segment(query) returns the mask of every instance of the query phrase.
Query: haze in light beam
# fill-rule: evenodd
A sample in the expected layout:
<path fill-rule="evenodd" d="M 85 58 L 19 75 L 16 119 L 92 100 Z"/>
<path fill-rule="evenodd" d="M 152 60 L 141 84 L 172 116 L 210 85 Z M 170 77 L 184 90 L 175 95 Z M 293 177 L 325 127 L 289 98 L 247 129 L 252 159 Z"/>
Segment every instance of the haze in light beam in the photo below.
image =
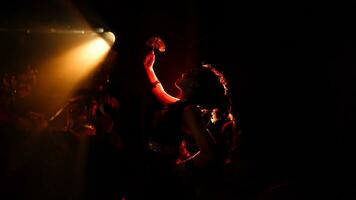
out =
<path fill-rule="evenodd" d="M 42 90 L 49 93 L 55 94 L 54 100 L 59 102 L 63 102 L 67 99 L 69 94 L 74 90 L 81 81 L 90 75 L 93 71 L 105 58 L 111 48 L 107 42 L 103 39 L 97 35 L 83 41 L 83 43 L 77 46 L 54 58 L 50 61 L 45 63 L 44 66 L 47 69 L 42 72 L 41 80 Z M 60 103 L 54 103 L 58 105 Z"/>

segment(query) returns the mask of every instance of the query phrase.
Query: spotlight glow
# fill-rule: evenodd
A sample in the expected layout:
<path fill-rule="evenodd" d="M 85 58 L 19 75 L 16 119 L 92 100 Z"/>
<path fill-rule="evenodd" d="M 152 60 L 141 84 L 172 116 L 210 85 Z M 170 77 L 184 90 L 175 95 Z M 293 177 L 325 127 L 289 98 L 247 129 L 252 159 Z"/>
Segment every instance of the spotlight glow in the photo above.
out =
<path fill-rule="evenodd" d="M 74 59 L 77 60 L 79 68 L 90 68 L 98 64 L 106 54 L 109 51 L 110 47 L 105 40 L 99 37 L 94 40 L 90 42 L 85 44 L 77 49 L 77 53 L 76 51 L 77 56 L 73 56 Z"/>
<path fill-rule="evenodd" d="M 107 32 L 103 33 L 103 39 L 111 46 L 112 46 L 116 39 L 115 35 L 111 32 Z"/>
<path fill-rule="evenodd" d="M 63 63 L 61 68 L 66 75 L 64 77 L 72 77 L 76 79 L 80 79 L 83 78 L 103 60 L 105 56 L 109 51 L 110 47 L 102 38 L 96 37 L 95 39 L 85 43 L 78 47 L 70 51 L 61 57 L 59 60 Z"/>
<path fill-rule="evenodd" d="M 58 95 L 57 100 L 68 98 L 67 97 L 74 88 L 77 87 L 80 82 L 84 80 L 91 75 L 95 68 L 101 64 L 105 59 L 111 47 L 103 38 L 98 35 L 94 35 L 96 36 L 91 36 L 85 40 L 77 46 L 67 51 L 63 54 L 58 56 L 49 62 L 45 63 L 46 69 L 42 74 L 41 78 L 42 82 L 41 85 L 45 86 L 44 91 L 51 91 L 55 90 L 57 95 Z"/>

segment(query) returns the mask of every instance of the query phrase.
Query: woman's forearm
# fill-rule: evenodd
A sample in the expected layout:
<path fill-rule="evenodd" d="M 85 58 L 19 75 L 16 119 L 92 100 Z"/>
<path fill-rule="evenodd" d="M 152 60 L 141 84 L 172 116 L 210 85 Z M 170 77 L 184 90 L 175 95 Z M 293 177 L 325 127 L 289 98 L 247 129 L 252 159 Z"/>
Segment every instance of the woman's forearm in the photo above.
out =
<path fill-rule="evenodd" d="M 160 102 L 165 105 L 178 101 L 179 99 L 168 94 L 164 89 L 162 85 L 159 80 L 154 71 L 153 66 L 155 59 L 154 53 L 152 51 L 151 53 L 147 55 L 144 65 L 145 65 L 145 69 L 148 79 L 150 82 L 152 86 L 152 91 L 155 96 L 158 100 Z"/>

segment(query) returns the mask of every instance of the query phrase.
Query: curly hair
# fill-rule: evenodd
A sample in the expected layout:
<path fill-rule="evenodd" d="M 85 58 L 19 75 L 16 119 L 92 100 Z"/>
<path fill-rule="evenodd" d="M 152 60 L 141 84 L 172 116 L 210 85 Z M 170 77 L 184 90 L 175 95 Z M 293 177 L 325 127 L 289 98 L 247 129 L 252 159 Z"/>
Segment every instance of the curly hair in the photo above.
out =
<path fill-rule="evenodd" d="M 229 112 L 231 103 L 228 95 L 227 82 L 223 74 L 216 69 L 210 65 L 203 65 L 202 67 L 190 69 L 188 72 L 190 78 L 193 83 L 191 87 L 193 94 L 192 101 L 200 106 L 201 108 L 211 110 L 217 108 L 226 112 Z"/>

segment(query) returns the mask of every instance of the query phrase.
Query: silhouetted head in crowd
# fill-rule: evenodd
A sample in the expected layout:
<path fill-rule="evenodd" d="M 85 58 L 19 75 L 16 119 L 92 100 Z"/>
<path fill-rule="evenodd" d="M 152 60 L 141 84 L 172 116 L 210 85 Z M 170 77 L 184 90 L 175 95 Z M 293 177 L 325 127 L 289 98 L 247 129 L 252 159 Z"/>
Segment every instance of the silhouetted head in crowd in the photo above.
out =
<path fill-rule="evenodd" d="M 191 69 L 182 74 L 180 78 L 174 83 L 181 91 L 180 98 L 184 101 L 188 101 L 198 105 L 203 109 L 211 110 L 217 109 L 224 113 L 230 111 L 230 100 L 227 93 L 227 83 L 223 74 L 210 65 L 203 65 L 202 67 L 196 68 Z"/>

